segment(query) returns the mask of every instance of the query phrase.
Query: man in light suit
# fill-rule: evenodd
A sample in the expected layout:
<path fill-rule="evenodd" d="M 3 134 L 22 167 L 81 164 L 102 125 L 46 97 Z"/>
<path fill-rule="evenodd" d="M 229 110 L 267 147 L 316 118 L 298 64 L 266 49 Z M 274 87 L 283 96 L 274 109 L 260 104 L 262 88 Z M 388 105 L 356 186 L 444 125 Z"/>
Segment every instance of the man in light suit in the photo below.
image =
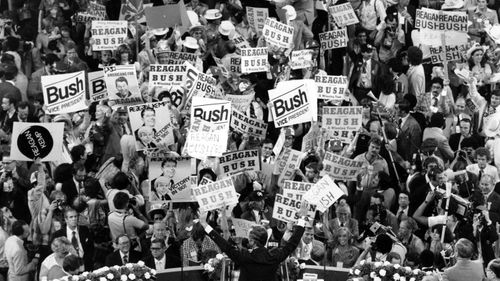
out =
<path fill-rule="evenodd" d="M 417 153 L 422 141 L 422 130 L 419 124 L 410 113 L 411 110 L 409 101 L 403 98 L 403 101 L 398 105 L 397 109 L 397 113 L 400 121 L 399 122 L 400 131 L 397 138 L 397 151 L 402 158 L 406 161 L 411 161 L 414 153 Z"/>
<path fill-rule="evenodd" d="M 483 280 L 484 276 L 483 264 L 479 261 L 471 261 L 471 258 L 474 252 L 474 246 L 472 242 L 464 238 L 459 239 L 455 245 L 455 253 L 457 253 L 457 263 L 453 266 L 445 270 L 443 276 L 443 281 L 479 281 Z"/>

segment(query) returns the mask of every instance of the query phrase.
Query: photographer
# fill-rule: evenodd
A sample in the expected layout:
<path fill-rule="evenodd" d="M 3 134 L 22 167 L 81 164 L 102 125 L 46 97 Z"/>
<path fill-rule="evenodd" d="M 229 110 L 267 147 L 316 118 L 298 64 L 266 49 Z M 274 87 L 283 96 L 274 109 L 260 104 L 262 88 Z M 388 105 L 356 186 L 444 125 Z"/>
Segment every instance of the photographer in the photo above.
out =
<path fill-rule="evenodd" d="M 489 216 L 489 212 L 483 208 L 479 208 L 482 209 L 479 213 L 474 214 L 473 227 L 474 231 L 474 235 L 477 241 L 478 241 L 477 246 L 479 252 L 483 260 L 483 264 L 486 265 L 495 258 L 495 254 L 493 248 L 493 243 L 498 240 L 499 237 L 497 231 L 496 233 L 495 224 L 491 220 Z"/>
<path fill-rule="evenodd" d="M 387 255 L 392 252 L 399 254 L 401 258 L 401 262 L 404 262 L 407 250 L 400 242 L 397 242 L 396 238 L 384 233 L 380 233 L 377 237 L 370 238 L 368 245 L 358 258 L 356 264 L 357 266 L 362 260 L 381 261 L 387 261 Z"/>
<path fill-rule="evenodd" d="M 140 250 L 140 246 L 137 231 L 146 230 L 149 228 L 148 219 L 138 210 L 138 206 L 130 201 L 129 195 L 124 192 L 119 192 L 113 197 L 113 202 L 116 209 L 108 215 L 108 224 L 111 234 L 112 239 L 115 240 L 119 236 L 125 234 L 130 237 L 132 246 L 131 249 Z M 133 214 L 130 214 L 130 210 L 133 210 Z M 137 218 L 134 214 L 138 216 Z"/>
<path fill-rule="evenodd" d="M 34 258 L 28 263 L 28 254 L 24 246 L 24 240 L 28 238 L 29 234 L 29 228 L 25 221 L 19 220 L 13 223 L 12 228 L 12 233 L 13 235 L 8 238 L 5 243 L 5 255 L 9 266 L 8 275 L 8 280 L 13 281 L 23 281 L 34 280 L 31 275 L 35 272 L 40 257 L 37 253 Z"/>

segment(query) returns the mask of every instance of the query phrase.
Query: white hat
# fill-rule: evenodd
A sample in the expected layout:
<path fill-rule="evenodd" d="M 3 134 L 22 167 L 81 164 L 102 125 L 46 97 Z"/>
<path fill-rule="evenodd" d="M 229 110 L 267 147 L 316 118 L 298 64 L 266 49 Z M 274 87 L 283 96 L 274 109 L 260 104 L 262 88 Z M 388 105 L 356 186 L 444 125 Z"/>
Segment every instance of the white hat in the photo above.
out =
<path fill-rule="evenodd" d="M 282 8 L 282 9 L 286 11 L 286 16 L 287 20 L 295 20 L 297 16 L 296 12 L 294 7 L 290 5 L 287 5 Z"/>
<path fill-rule="evenodd" d="M 445 3 L 443 4 L 441 9 L 444 10 L 460 9 L 461 8 L 464 6 L 464 1 L 462 0 L 445 0 Z"/>
<path fill-rule="evenodd" d="M 498 116 L 493 116 L 493 117 L 489 119 L 484 129 L 484 134 L 488 137 L 494 137 L 498 135 L 500 135 L 500 119 L 495 117 L 497 117 Z"/>
<path fill-rule="evenodd" d="M 498 44 L 500 44 L 500 25 L 496 24 L 496 25 L 491 26 L 491 28 L 486 30 L 487 34 Z"/>
<path fill-rule="evenodd" d="M 484 47 L 479 44 L 474 44 L 467 52 L 466 54 L 467 58 L 471 58 L 471 57 L 475 51 L 480 50 L 482 50 L 483 51 L 483 55 L 484 57 L 484 49 L 485 51 Z"/>
<path fill-rule="evenodd" d="M 204 17 L 208 20 L 216 20 L 222 18 L 222 14 L 221 14 L 220 10 L 216 9 L 211 9 L 207 10 Z"/>
<path fill-rule="evenodd" d="M 152 33 L 156 36 L 162 36 L 168 33 L 169 29 L 168 27 L 166 28 L 157 28 L 152 30 Z"/>
<path fill-rule="evenodd" d="M 199 18 L 197 13 L 191 10 L 187 10 L 189 11 L 186 11 L 190 22 L 192 26 L 194 26 L 201 25 L 199 21 Z"/>
<path fill-rule="evenodd" d="M 189 37 L 186 37 L 183 43 L 184 46 L 190 49 L 198 49 L 199 47 L 199 46 L 196 39 L 192 37 L 188 36 Z"/>
<path fill-rule="evenodd" d="M 235 31 L 235 26 L 229 21 L 225 20 L 227 21 L 222 21 L 218 28 L 219 33 L 222 35 L 228 36 L 234 29 Z"/>

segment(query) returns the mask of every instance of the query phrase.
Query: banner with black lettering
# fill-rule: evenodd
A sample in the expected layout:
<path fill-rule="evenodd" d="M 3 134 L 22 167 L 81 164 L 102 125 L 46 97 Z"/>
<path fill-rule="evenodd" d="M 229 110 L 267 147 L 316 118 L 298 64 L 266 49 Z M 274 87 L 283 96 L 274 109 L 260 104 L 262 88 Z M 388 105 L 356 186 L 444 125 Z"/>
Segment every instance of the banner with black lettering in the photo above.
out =
<path fill-rule="evenodd" d="M 136 74 L 136 70 L 134 65 L 117 65 L 113 66 L 109 66 L 104 68 L 104 77 L 108 94 L 109 100 L 117 104 L 126 105 L 142 103 L 147 101 L 143 101 L 139 89 L 138 82 Z"/>
<path fill-rule="evenodd" d="M 293 181 L 289 180 L 285 180 L 284 182 L 283 189 L 283 195 L 286 197 L 299 201 L 301 201 L 304 194 L 309 191 L 309 190 L 314 184 L 315 183 L 301 182 Z M 314 204 L 314 202 L 310 202 L 308 203 Z"/>
<path fill-rule="evenodd" d="M 305 193 L 303 197 L 306 201 L 310 202 L 314 202 L 317 208 L 315 209 L 323 213 L 341 197 L 344 193 L 336 184 L 332 178 L 328 175 L 324 175 L 317 183 L 313 185 L 311 189 L 306 193 Z"/>
<path fill-rule="evenodd" d="M 48 123 L 40 123 L 14 122 L 13 124 L 11 145 L 10 149 L 10 159 L 21 161 L 32 161 L 37 158 L 40 158 L 42 162 L 59 161 L 63 158 L 62 154 L 64 127 L 64 123 L 60 122 Z"/>
<path fill-rule="evenodd" d="M 357 161 L 347 158 L 335 154 L 330 152 L 326 152 L 323 162 L 323 169 L 320 174 L 322 175 L 330 175 L 333 179 L 340 180 L 356 180 L 356 177 L 361 170 L 363 163 L 362 161 Z"/>
<path fill-rule="evenodd" d="M 70 113 L 88 109 L 85 96 L 86 94 L 86 85 L 85 74 L 84 70 L 79 72 L 65 74 L 41 76 L 42 89 L 43 93 L 44 103 L 46 107 L 45 114 L 54 115 L 65 113 Z"/>
<path fill-rule="evenodd" d="M 173 157 L 167 152 L 151 152 L 150 156 L 148 176 L 149 180 L 149 192 L 147 197 L 149 202 L 165 201 L 182 202 L 197 202 L 192 193 L 190 177 L 193 172 L 191 168 L 191 163 L 192 159 L 189 157 Z"/>
<path fill-rule="evenodd" d="M 331 139 L 340 139 L 344 143 L 350 143 L 357 131 L 361 128 L 362 124 L 362 112 L 363 108 L 360 106 L 326 106 L 323 107 L 322 122 L 322 129 L 325 129 L 328 137 Z"/>
<path fill-rule="evenodd" d="M 127 21 L 92 21 L 91 34 L 94 41 L 92 45 L 92 51 L 115 50 L 119 46 L 126 43 L 127 35 L 128 25 Z"/>
<path fill-rule="evenodd" d="M 270 100 L 270 108 L 276 129 L 278 128 L 317 120 L 317 87 L 313 79 L 304 79 L 302 80 L 291 80 L 278 83 L 276 88 L 268 91 Z"/>
<path fill-rule="evenodd" d="M 226 177 L 237 174 L 238 173 L 250 171 L 260 171 L 260 165 L 259 150 L 244 150 L 240 151 L 224 153 L 219 159 L 219 165 L 220 173 Z"/>
<path fill-rule="evenodd" d="M 347 33 L 347 28 L 345 27 L 343 28 L 326 32 L 322 33 L 319 34 L 320 42 L 320 48 L 324 50 L 328 50 L 333 49 L 347 47 L 348 36 Z"/>
<path fill-rule="evenodd" d="M 341 27 L 347 26 L 359 23 L 359 20 L 350 2 L 342 4 L 330 6 L 329 8 L 329 12 L 338 26 Z"/>
<path fill-rule="evenodd" d="M 206 121 L 217 125 L 221 125 L 226 126 L 228 129 L 231 115 L 231 103 L 230 101 L 207 98 L 195 96 L 193 98 L 191 110 L 191 118 L 199 118 Z"/>
<path fill-rule="evenodd" d="M 445 51 L 443 50 L 443 46 L 432 47 L 432 46 L 429 47 L 431 62 L 432 64 L 436 64 L 441 63 L 445 61 L 445 57 L 448 62 L 454 61 L 458 61 L 462 60 L 463 56 L 461 55 L 463 54 L 467 51 L 466 46 L 463 45 L 459 46 L 449 46 L 447 45 L 445 49 L 447 50 Z"/>
<path fill-rule="evenodd" d="M 267 8 L 246 7 L 247 17 L 249 26 L 250 26 L 257 35 L 259 37 L 261 36 L 263 27 L 264 27 L 265 21 L 269 16 L 269 12 Z"/>
<path fill-rule="evenodd" d="M 229 69 L 232 74 L 241 75 L 241 57 L 240 55 L 230 56 L 230 62 Z"/>
<path fill-rule="evenodd" d="M 75 22 L 80 22 L 85 23 L 89 21 L 101 21 L 106 20 L 107 16 L 106 10 L 105 6 L 91 1 L 88 2 L 88 5 L 87 10 L 83 12 L 78 12 L 74 17 Z"/>
<path fill-rule="evenodd" d="M 457 11 L 441 11 L 425 8 L 416 10 L 415 28 L 420 29 L 420 42 L 426 45 L 435 46 L 442 46 L 443 44 L 442 33 L 445 37 L 444 41 L 448 46 L 467 45 L 468 19 L 467 12 Z"/>
<path fill-rule="evenodd" d="M 257 138 L 264 139 L 266 135 L 267 129 L 268 124 L 262 120 L 260 120 L 246 116 L 245 114 L 238 110 L 232 108 L 231 128 L 243 134 L 249 134 L 249 135 Z"/>
<path fill-rule="evenodd" d="M 268 70 L 268 47 L 262 47 L 260 48 L 241 48 L 241 69 L 242 73 L 264 72 Z"/>
<path fill-rule="evenodd" d="M 200 208 L 202 212 L 214 210 L 219 209 L 225 206 L 236 205 L 238 202 L 238 198 L 233 182 L 232 178 L 226 178 L 221 180 L 204 185 L 192 187 L 193 193 L 199 204 Z"/>
<path fill-rule="evenodd" d="M 236 109 L 242 112 L 246 112 L 248 109 L 252 101 L 254 100 L 255 94 L 254 90 L 253 89 L 249 92 L 241 95 L 235 95 L 227 94 L 225 95 L 225 99 L 231 101 L 233 110 L 234 109 Z"/>
<path fill-rule="evenodd" d="M 315 50 L 311 50 L 307 49 L 306 50 L 302 50 L 292 51 L 291 56 L 290 65 L 291 69 L 302 69 L 306 68 L 314 66 L 313 65 L 313 60 L 312 62 L 314 51 Z"/>
<path fill-rule="evenodd" d="M 247 40 L 240 34 L 237 32 L 235 31 L 230 34 L 230 37 L 232 41 L 233 41 L 237 48 L 238 49 L 241 51 L 241 49 L 246 48 L 251 48 L 251 46 Z"/>
<path fill-rule="evenodd" d="M 197 54 L 183 52 L 165 51 L 160 51 L 155 55 L 157 55 L 157 59 L 159 64 L 182 64 L 186 61 L 192 64 L 192 65 L 196 65 Z"/>
<path fill-rule="evenodd" d="M 296 222 L 299 218 L 297 213 L 300 209 L 301 201 L 286 197 L 280 194 L 275 194 L 275 200 L 273 208 L 273 213 L 272 217 L 278 220 L 286 222 Z M 316 210 L 316 205 L 309 205 L 308 210 L 308 217 L 313 218 L 315 214 Z"/>
<path fill-rule="evenodd" d="M 194 97 L 215 97 L 216 95 L 216 88 L 217 80 L 213 77 L 210 75 L 203 73 L 199 72 L 197 77 L 193 84 L 188 93 L 188 99 L 190 99 Z"/>
<path fill-rule="evenodd" d="M 318 99 L 322 99 L 333 100 L 337 102 L 343 100 L 348 86 L 348 78 L 345 76 L 320 75 L 319 75 L 315 75 L 315 82 L 317 86 Z"/>
<path fill-rule="evenodd" d="M 148 87 L 164 87 L 168 88 L 174 86 L 179 86 L 183 85 L 183 78 L 186 71 L 186 65 L 171 65 L 155 64 L 151 64 L 150 67 L 149 83 Z"/>
<path fill-rule="evenodd" d="M 136 140 L 136 150 L 154 150 L 159 148 L 166 149 L 169 145 L 174 144 L 173 126 L 172 125 L 170 111 L 168 102 L 164 101 L 160 102 L 150 103 L 145 104 L 128 106 L 128 111 L 130 123 Z"/>
<path fill-rule="evenodd" d="M 90 101 L 93 102 L 104 100 L 108 98 L 106 86 L 104 78 L 104 72 L 101 70 L 93 72 L 91 72 L 87 73 L 87 77 L 88 87 L 90 95 Z"/>
<path fill-rule="evenodd" d="M 302 152 L 288 148 L 285 148 L 282 152 L 277 158 L 275 162 L 275 167 L 273 173 L 275 175 L 279 175 L 278 180 L 278 186 L 283 186 L 285 180 L 292 180 L 295 174 L 295 170 L 298 169 L 304 155 Z"/>
<path fill-rule="evenodd" d="M 293 41 L 294 27 L 288 25 L 280 22 L 274 19 L 268 17 L 266 18 L 262 33 L 267 43 L 283 48 L 290 48 L 294 42 Z"/>

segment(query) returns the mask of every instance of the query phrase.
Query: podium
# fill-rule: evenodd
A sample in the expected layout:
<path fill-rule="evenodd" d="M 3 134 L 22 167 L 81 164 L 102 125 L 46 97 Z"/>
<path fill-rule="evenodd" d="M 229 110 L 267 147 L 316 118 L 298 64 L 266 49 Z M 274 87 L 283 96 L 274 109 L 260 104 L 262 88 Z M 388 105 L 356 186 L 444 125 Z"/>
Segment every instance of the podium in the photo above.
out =
<path fill-rule="evenodd" d="M 318 278 L 318 279 L 329 280 L 341 281 L 345 281 L 348 279 L 349 271 L 351 269 L 345 268 L 334 267 L 326 266 L 327 267 L 320 266 L 316 266 L 306 265 L 305 270 L 304 268 L 303 273 L 310 273 L 317 274 Z"/>
<path fill-rule="evenodd" d="M 156 281 L 168 281 L 172 280 L 181 281 L 185 280 L 186 281 L 205 281 L 205 279 L 202 274 L 203 274 L 204 270 L 203 266 L 191 266 L 187 267 L 171 268 L 163 270 L 158 270 L 156 276 Z"/>

